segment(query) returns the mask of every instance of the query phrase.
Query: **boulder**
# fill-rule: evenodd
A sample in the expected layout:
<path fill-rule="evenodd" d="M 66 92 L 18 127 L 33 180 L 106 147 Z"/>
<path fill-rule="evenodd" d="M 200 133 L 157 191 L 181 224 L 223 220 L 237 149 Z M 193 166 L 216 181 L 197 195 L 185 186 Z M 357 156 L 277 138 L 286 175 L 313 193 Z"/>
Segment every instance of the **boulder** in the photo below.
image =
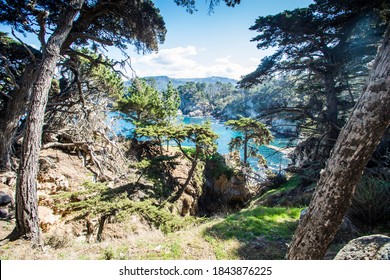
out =
<path fill-rule="evenodd" d="M 9 216 L 9 214 L 7 210 L 5 209 L 0 209 L 0 219 L 7 219 Z"/>
<path fill-rule="evenodd" d="M 6 193 L 2 191 L 0 191 L 0 206 L 5 206 L 13 202 L 13 200 L 11 196 Z"/>
<path fill-rule="evenodd" d="M 383 235 L 373 235 L 360 237 L 352 240 L 340 250 L 338 254 L 336 255 L 335 260 L 390 260 L 390 237 Z"/>

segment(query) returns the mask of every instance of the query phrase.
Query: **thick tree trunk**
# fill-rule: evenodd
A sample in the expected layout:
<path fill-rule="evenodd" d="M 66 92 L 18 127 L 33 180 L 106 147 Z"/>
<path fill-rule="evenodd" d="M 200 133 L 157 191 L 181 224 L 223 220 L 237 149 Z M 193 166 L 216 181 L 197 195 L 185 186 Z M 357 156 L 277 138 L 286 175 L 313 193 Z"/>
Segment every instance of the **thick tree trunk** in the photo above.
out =
<path fill-rule="evenodd" d="M 58 60 L 60 55 L 60 50 L 71 29 L 73 21 L 84 1 L 85 0 L 74 0 L 69 3 L 69 8 L 58 23 L 57 27 L 44 48 L 42 60 L 37 70 L 37 77 L 33 87 L 31 101 L 27 118 L 27 125 L 23 141 L 23 146 L 16 188 L 16 230 L 18 234 L 31 240 L 34 245 L 38 245 L 42 242 L 39 227 L 37 192 L 37 184 L 36 179 L 39 167 L 38 162 L 41 145 L 41 140 L 45 109 L 47 103 L 49 90 L 51 85 L 51 80 Z"/>
<path fill-rule="evenodd" d="M 35 76 L 36 72 L 34 63 L 31 63 L 26 66 L 24 73 L 18 82 L 19 89 L 15 89 L 10 95 L 10 99 L 7 99 L 4 109 L 0 115 L 0 170 L 7 170 L 11 169 L 11 165 L 12 147 L 15 135 L 22 117 L 26 112 L 26 106 L 29 93 L 35 80 Z"/>
<path fill-rule="evenodd" d="M 327 249 L 334 237 L 350 204 L 355 186 L 360 179 L 363 171 L 374 150 L 390 123 L 390 25 L 389 25 L 378 53 L 366 87 L 362 95 L 359 99 L 348 121 L 343 128 L 341 132 L 327 164 L 321 175 L 316 191 L 308 209 L 307 213 L 301 221 L 296 231 L 287 255 L 288 259 L 323 259 Z"/>

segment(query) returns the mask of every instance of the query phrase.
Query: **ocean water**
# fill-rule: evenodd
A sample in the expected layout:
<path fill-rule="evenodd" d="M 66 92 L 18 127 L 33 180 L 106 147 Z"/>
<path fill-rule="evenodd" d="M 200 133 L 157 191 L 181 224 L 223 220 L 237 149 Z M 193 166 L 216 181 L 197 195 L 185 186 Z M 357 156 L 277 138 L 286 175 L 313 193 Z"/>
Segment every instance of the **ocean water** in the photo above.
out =
<path fill-rule="evenodd" d="M 186 124 L 200 124 L 207 120 L 211 122 L 211 126 L 214 131 L 219 137 L 216 142 L 218 147 L 217 150 L 220 153 L 224 155 L 229 153 L 229 147 L 228 145 L 231 139 L 232 138 L 241 135 L 241 132 L 235 131 L 224 125 L 224 123 L 211 117 L 193 117 L 183 116 L 182 122 Z M 259 146 L 258 149 L 260 154 L 267 160 L 267 164 L 269 168 L 275 171 L 279 171 L 286 167 L 290 163 L 290 159 L 286 155 L 271 148 L 264 146 Z M 289 145 L 290 140 L 286 138 L 276 138 L 269 144 L 280 148 L 284 148 Z M 257 159 L 253 158 L 249 158 L 250 165 L 257 169 Z M 185 143 L 189 145 L 191 143 Z"/>
<path fill-rule="evenodd" d="M 178 122 L 181 122 L 185 124 L 201 124 L 207 120 L 211 122 L 211 126 L 214 131 L 219 137 L 217 140 L 217 150 L 219 153 L 224 155 L 229 153 L 228 143 L 230 142 L 231 138 L 241 135 L 241 133 L 233 130 L 224 125 L 224 123 L 212 117 L 194 117 L 182 116 L 178 118 Z M 260 154 L 267 160 L 267 164 L 270 169 L 277 172 L 287 167 L 290 161 L 286 155 L 271 148 L 264 146 L 260 146 L 258 149 Z M 109 121 L 111 124 L 113 131 L 118 135 L 129 136 L 134 128 L 132 123 L 123 119 L 119 113 L 111 113 L 109 116 Z M 270 144 L 270 145 L 282 148 L 289 146 L 290 140 L 286 138 L 275 138 Z M 258 169 L 257 163 L 257 159 L 253 158 L 249 158 L 249 162 L 253 168 Z M 182 144 L 186 146 L 193 146 L 193 143 L 189 142 Z"/>

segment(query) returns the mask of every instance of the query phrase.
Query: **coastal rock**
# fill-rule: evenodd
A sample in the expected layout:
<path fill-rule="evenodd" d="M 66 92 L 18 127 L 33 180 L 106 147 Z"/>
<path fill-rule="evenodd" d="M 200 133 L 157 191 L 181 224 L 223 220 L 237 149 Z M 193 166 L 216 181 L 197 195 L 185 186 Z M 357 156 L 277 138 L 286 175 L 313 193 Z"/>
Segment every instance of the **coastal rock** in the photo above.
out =
<path fill-rule="evenodd" d="M 275 134 L 283 136 L 296 136 L 297 134 L 297 127 L 296 123 L 288 120 L 280 119 L 274 119 L 271 123 L 272 130 Z"/>
<path fill-rule="evenodd" d="M 16 184 L 16 173 L 11 171 L 6 171 L 8 172 L 1 172 L 0 175 L 0 184 L 3 184 L 7 186 L 12 187 Z"/>
<path fill-rule="evenodd" d="M 197 110 L 189 112 L 188 115 L 190 117 L 199 117 L 204 116 L 204 114 L 202 110 L 198 109 Z"/>
<path fill-rule="evenodd" d="M 248 186 L 246 181 L 243 176 L 235 175 L 229 178 L 225 174 L 221 174 L 217 179 L 209 179 L 207 180 L 203 191 L 201 200 L 200 202 L 202 210 L 208 213 L 213 213 L 213 212 L 222 210 L 230 207 L 234 207 L 242 205 L 252 196 L 252 192 Z"/>
<path fill-rule="evenodd" d="M 6 193 L 2 191 L 0 191 L 0 206 L 6 206 L 11 203 L 13 202 L 13 200 L 11 196 Z"/>
<path fill-rule="evenodd" d="M 70 189 L 70 185 L 68 179 L 63 175 L 57 171 L 53 169 L 49 169 L 44 172 L 40 172 L 38 175 L 38 190 L 46 192 L 51 194 L 55 194 L 59 192 L 60 191 L 67 191 Z"/>
<path fill-rule="evenodd" d="M 59 220 L 59 216 L 55 215 L 54 214 L 52 209 L 48 207 L 44 206 L 39 206 L 38 209 L 39 221 L 39 225 L 43 232 L 48 232 Z"/>
<path fill-rule="evenodd" d="M 8 211 L 5 209 L 0 209 L 0 219 L 7 219 L 9 215 Z"/>
<path fill-rule="evenodd" d="M 390 237 L 383 235 L 372 235 L 368 236 L 365 236 L 352 240 L 340 250 L 340 252 L 336 255 L 335 260 L 390 260 Z"/>

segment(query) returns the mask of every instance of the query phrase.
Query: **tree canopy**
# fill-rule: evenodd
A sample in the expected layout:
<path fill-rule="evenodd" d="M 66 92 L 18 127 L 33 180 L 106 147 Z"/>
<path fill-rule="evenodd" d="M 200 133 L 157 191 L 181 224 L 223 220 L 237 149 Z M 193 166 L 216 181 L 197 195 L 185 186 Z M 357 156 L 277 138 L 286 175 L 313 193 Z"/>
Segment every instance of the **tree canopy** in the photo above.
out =
<path fill-rule="evenodd" d="M 237 120 L 230 120 L 225 123 L 225 125 L 230 127 L 234 130 L 241 132 L 243 135 L 238 136 L 232 139 L 229 144 L 229 148 L 232 152 L 233 150 L 240 151 L 242 147 L 244 152 L 243 164 L 246 166 L 248 163 L 248 157 L 258 157 L 260 164 L 265 164 L 265 159 L 260 155 L 258 151 L 258 147 L 262 145 L 267 144 L 273 139 L 271 132 L 267 129 L 265 125 L 258 121 L 251 118 L 242 117 Z"/>
<path fill-rule="evenodd" d="M 383 19 L 380 12 L 388 1 L 373 1 L 368 4 L 363 4 L 361 0 L 349 1 L 347 5 L 341 1 L 317 1 L 306 8 L 301 8 L 272 15 L 259 17 L 250 29 L 259 33 L 251 40 L 257 43 L 258 49 L 275 48 L 274 54 L 263 58 L 257 69 L 244 77 L 240 82 L 241 87 L 249 87 L 262 82 L 271 76 L 288 74 L 297 76 L 299 82 L 294 86 L 297 93 L 303 95 L 302 104 L 294 111 L 287 108 L 291 113 L 296 112 L 307 124 L 311 123 L 324 155 L 322 162 L 326 160 L 349 113 L 353 107 L 357 96 L 367 74 L 369 64 L 376 52 L 377 46 L 384 31 Z"/>

